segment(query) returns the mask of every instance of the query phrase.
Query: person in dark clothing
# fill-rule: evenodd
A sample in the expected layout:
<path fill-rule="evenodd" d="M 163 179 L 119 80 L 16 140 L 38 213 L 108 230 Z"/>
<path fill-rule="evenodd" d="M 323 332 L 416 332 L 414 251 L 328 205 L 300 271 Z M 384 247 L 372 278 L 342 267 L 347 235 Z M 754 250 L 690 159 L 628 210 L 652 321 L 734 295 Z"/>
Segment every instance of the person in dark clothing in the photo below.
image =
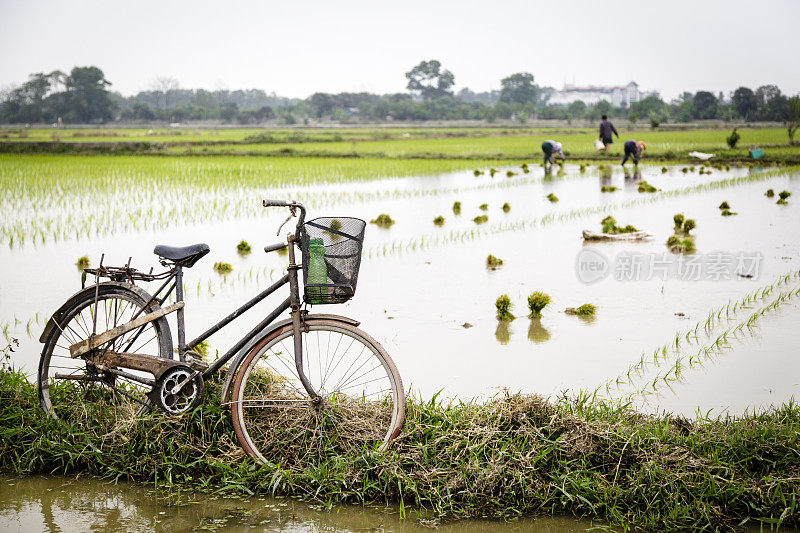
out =
<path fill-rule="evenodd" d="M 628 140 L 624 144 L 624 157 L 622 163 L 623 168 L 629 158 L 633 159 L 635 165 L 638 165 L 639 159 L 643 154 L 646 148 L 646 144 L 641 141 Z"/>
<path fill-rule="evenodd" d="M 619 137 L 618 133 L 614 126 L 608 119 L 607 115 L 602 115 L 602 119 L 601 123 L 599 127 L 599 138 L 602 142 L 604 146 L 604 150 L 608 151 L 608 145 L 613 144 L 613 139 L 612 134 Z"/>
<path fill-rule="evenodd" d="M 562 159 L 562 161 L 565 161 L 565 156 L 563 152 L 562 144 L 558 142 L 551 140 L 546 140 L 542 143 L 541 147 L 544 154 L 544 162 L 545 168 L 549 162 L 552 166 L 553 162 L 553 155 L 554 153 Z"/>

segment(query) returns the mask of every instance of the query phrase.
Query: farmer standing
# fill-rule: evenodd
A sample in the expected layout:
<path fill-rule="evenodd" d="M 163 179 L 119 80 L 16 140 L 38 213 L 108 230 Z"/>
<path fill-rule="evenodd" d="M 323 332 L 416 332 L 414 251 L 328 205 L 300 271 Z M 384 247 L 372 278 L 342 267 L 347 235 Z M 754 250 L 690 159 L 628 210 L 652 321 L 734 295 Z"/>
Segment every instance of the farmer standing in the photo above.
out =
<path fill-rule="evenodd" d="M 639 160 L 642 156 L 646 148 L 646 144 L 642 141 L 627 140 L 624 145 L 624 157 L 622 163 L 623 168 L 629 157 L 633 159 L 635 165 L 638 165 Z"/>
<path fill-rule="evenodd" d="M 558 142 L 551 140 L 546 140 L 542 143 L 541 147 L 544 154 L 544 164 L 546 168 L 548 163 L 553 164 L 553 153 L 557 154 L 564 162 L 565 160 L 565 156 L 563 152 L 562 144 Z"/>
<path fill-rule="evenodd" d="M 599 138 L 602 142 L 604 147 L 603 150 L 607 151 L 609 145 L 613 143 L 613 139 L 612 134 L 613 134 L 619 137 L 618 133 L 614 126 L 608 119 L 607 115 L 602 115 L 602 119 L 601 123 L 599 127 Z"/>

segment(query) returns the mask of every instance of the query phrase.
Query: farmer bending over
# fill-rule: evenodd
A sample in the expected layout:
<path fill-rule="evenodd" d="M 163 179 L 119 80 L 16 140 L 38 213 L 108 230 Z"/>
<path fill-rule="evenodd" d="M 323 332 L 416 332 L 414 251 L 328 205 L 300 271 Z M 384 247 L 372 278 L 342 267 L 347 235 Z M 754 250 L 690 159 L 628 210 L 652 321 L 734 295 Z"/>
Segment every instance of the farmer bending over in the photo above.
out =
<path fill-rule="evenodd" d="M 608 119 L 607 115 L 602 115 L 602 121 L 599 127 L 599 138 L 602 142 L 604 146 L 603 150 L 607 151 L 609 145 L 613 143 L 613 139 L 612 134 L 617 136 L 617 138 L 619 137 L 618 133 L 613 124 Z"/>
<path fill-rule="evenodd" d="M 553 153 L 557 154 L 564 162 L 565 160 L 565 156 L 563 152 L 562 145 L 561 143 L 551 140 L 546 140 L 542 143 L 541 147 L 544 154 L 544 163 L 546 168 L 548 163 L 553 164 Z"/>
<path fill-rule="evenodd" d="M 646 144 L 642 141 L 627 140 L 624 145 L 624 158 L 622 162 L 623 167 L 630 156 L 633 160 L 635 165 L 638 165 L 639 160 L 642 156 L 646 148 Z"/>

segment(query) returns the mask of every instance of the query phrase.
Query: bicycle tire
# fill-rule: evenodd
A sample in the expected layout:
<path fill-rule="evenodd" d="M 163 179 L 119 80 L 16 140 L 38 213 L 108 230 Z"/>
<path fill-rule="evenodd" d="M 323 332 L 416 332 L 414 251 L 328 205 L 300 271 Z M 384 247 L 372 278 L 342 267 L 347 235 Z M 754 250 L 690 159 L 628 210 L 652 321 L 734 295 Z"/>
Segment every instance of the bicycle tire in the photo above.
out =
<path fill-rule="evenodd" d="M 44 343 L 38 371 L 38 388 L 40 404 L 48 416 L 68 421 L 106 434 L 150 408 L 146 394 L 153 388 L 121 376 L 100 372 L 85 356 L 71 358 L 68 346 L 90 337 L 95 312 L 97 316 L 97 334 L 129 321 L 133 315 L 146 305 L 150 297 L 141 288 L 115 283 L 101 283 L 97 289 L 98 303 L 95 307 L 95 289 L 88 290 L 63 310 Z M 97 349 L 114 349 L 159 356 L 172 359 L 172 338 L 166 316 L 160 318 L 111 341 Z M 125 369 L 127 373 L 153 379 L 151 374 Z M 160 307 L 153 302 L 145 312 L 152 312 Z"/>
<path fill-rule="evenodd" d="M 300 383 L 294 362 L 293 327 L 289 324 L 275 331 L 253 348 L 236 369 L 231 398 L 231 411 L 234 430 L 240 444 L 247 454 L 259 462 L 281 463 L 284 467 L 301 466 L 313 456 L 320 457 L 328 453 L 340 454 L 366 447 L 383 451 L 399 433 L 404 420 L 405 398 L 402 381 L 394 363 L 380 344 L 363 331 L 347 323 L 334 320 L 324 320 L 306 324 L 303 332 L 304 372 L 322 398 L 321 404 L 315 406 Z M 354 345 L 360 352 L 355 356 Z"/>

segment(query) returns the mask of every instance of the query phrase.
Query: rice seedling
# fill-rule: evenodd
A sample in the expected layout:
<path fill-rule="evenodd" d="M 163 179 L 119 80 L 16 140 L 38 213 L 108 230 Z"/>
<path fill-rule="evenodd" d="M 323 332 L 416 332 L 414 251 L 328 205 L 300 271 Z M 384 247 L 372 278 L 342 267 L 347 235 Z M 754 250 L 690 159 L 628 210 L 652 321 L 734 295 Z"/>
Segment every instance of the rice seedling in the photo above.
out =
<path fill-rule="evenodd" d="M 530 311 L 529 318 L 539 318 L 543 309 L 550 303 L 551 299 L 549 295 L 539 291 L 535 291 L 529 295 L 527 299 L 528 307 Z"/>
<path fill-rule="evenodd" d="M 688 173 L 689 169 L 685 167 L 684 166 L 681 170 L 681 172 L 685 174 Z"/>
<path fill-rule="evenodd" d="M 215 262 L 213 266 L 214 271 L 221 275 L 226 275 L 233 271 L 233 269 L 230 263 L 222 262 Z"/>
<path fill-rule="evenodd" d="M 461 211 L 461 202 L 459 201 L 455 201 L 452 207 L 452 210 L 455 215 L 459 215 Z"/>
<path fill-rule="evenodd" d="M 693 252 L 695 248 L 694 240 L 689 237 L 682 237 L 676 234 L 672 234 L 666 241 L 666 245 L 670 251 L 675 254 L 684 254 Z"/>
<path fill-rule="evenodd" d="M 506 213 L 510 212 L 511 208 L 510 204 L 507 202 L 503 204 L 502 209 L 504 213 Z"/>
<path fill-rule="evenodd" d="M 554 193 L 550 193 L 545 197 L 552 203 L 554 203 L 559 201 L 559 199 Z"/>
<path fill-rule="evenodd" d="M 692 219 L 687 219 L 683 221 L 683 226 L 682 230 L 684 234 L 689 234 L 690 231 L 696 227 L 696 222 Z"/>
<path fill-rule="evenodd" d="M 518 175 L 517 173 L 510 170 L 507 170 L 506 175 L 509 178 L 514 177 L 512 176 Z"/>
<path fill-rule="evenodd" d="M 791 195 L 792 194 L 788 191 L 784 190 L 779 193 L 779 199 L 776 203 L 779 205 L 786 205 L 788 204 L 787 200 Z"/>
<path fill-rule="evenodd" d="M 586 171 L 586 164 L 582 163 L 581 163 L 579 167 L 579 172 L 581 173 L 585 173 Z"/>
<path fill-rule="evenodd" d="M 511 313 L 511 309 L 513 306 L 510 299 L 508 295 L 504 294 L 497 298 L 495 303 L 497 319 L 501 321 L 507 321 L 512 320 L 516 317 Z"/>
<path fill-rule="evenodd" d="M 765 193 L 765 196 L 769 198 L 775 197 L 774 196 L 775 194 L 773 189 L 769 188 Z"/>
<path fill-rule="evenodd" d="M 722 210 L 725 209 L 730 209 L 730 206 L 728 202 L 727 201 L 723 201 L 718 207 L 718 209 Z"/>
<path fill-rule="evenodd" d="M 479 206 L 480 211 L 481 210 L 484 211 L 488 210 L 488 204 L 486 203 L 484 203 Z"/>
<path fill-rule="evenodd" d="M 527 174 L 528 172 L 529 174 L 530 170 L 527 163 L 523 163 L 521 166 L 522 171 Z"/>
<path fill-rule="evenodd" d="M 209 348 L 210 346 L 208 341 L 202 341 L 195 345 L 192 350 L 203 358 L 209 355 Z"/>
<path fill-rule="evenodd" d="M 383 228 L 388 228 L 392 226 L 395 222 L 388 214 L 380 214 L 374 219 L 369 222 Z"/>
<path fill-rule="evenodd" d="M 487 222 L 488 220 L 488 215 L 480 215 L 473 218 L 473 222 L 477 224 L 482 224 Z"/>
<path fill-rule="evenodd" d="M 488 254 L 486 261 L 486 267 L 492 270 L 496 270 L 499 266 L 503 265 L 503 260 L 492 255 L 492 254 Z"/>
<path fill-rule="evenodd" d="M 90 260 L 88 256 L 84 255 L 77 260 L 75 264 L 78 270 L 83 270 L 90 267 Z"/>
<path fill-rule="evenodd" d="M 618 190 L 619 189 L 615 186 L 607 185 L 603 185 L 600 189 L 602 193 L 612 193 Z"/>
<path fill-rule="evenodd" d="M 674 226 L 676 231 L 681 230 L 683 226 L 683 224 L 685 220 L 685 216 L 682 214 L 676 214 L 673 216 Z"/>
<path fill-rule="evenodd" d="M 638 183 L 637 188 L 638 193 L 651 193 L 659 191 L 657 188 L 651 185 L 644 180 L 643 180 Z"/>
<path fill-rule="evenodd" d="M 473 172 L 474 176 L 476 177 L 480 176 L 484 174 L 484 171 L 478 170 L 480 169 L 475 169 Z"/>
<path fill-rule="evenodd" d="M 662 174 L 668 172 L 668 171 L 667 167 L 663 166 L 662 165 L 661 170 Z"/>
<path fill-rule="evenodd" d="M 602 229 L 602 233 L 607 234 L 618 234 L 631 233 L 639 231 L 639 230 L 631 225 L 627 225 L 624 227 L 620 227 L 616 225 L 616 221 L 612 215 L 607 215 L 601 222 Z"/>
<path fill-rule="evenodd" d="M 238 254 L 243 256 L 251 253 L 251 247 L 247 241 L 243 240 L 236 246 L 237 252 Z"/>
<path fill-rule="evenodd" d="M 433 224 L 437 226 L 440 226 L 444 225 L 445 221 L 444 217 L 442 216 L 438 216 L 433 219 Z"/>
<path fill-rule="evenodd" d="M 738 213 L 730 211 L 729 209 L 723 209 L 721 212 L 721 216 L 734 216 L 738 214 Z"/>
<path fill-rule="evenodd" d="M 594 316 L 596 313 L 597 308 L 594 304 L 586 303 L 576 308 L 568 307 L 564 311 L 567 315 L 571 315 L 587 317 Z"/>
<path fill-rule="evenodd" d="M 489 171 L 490 173 L 490 177 L 492 177 L 493 178 L 495 174 L 499 172 L 497 169 L 492 168 L 491 167 Z"/>

